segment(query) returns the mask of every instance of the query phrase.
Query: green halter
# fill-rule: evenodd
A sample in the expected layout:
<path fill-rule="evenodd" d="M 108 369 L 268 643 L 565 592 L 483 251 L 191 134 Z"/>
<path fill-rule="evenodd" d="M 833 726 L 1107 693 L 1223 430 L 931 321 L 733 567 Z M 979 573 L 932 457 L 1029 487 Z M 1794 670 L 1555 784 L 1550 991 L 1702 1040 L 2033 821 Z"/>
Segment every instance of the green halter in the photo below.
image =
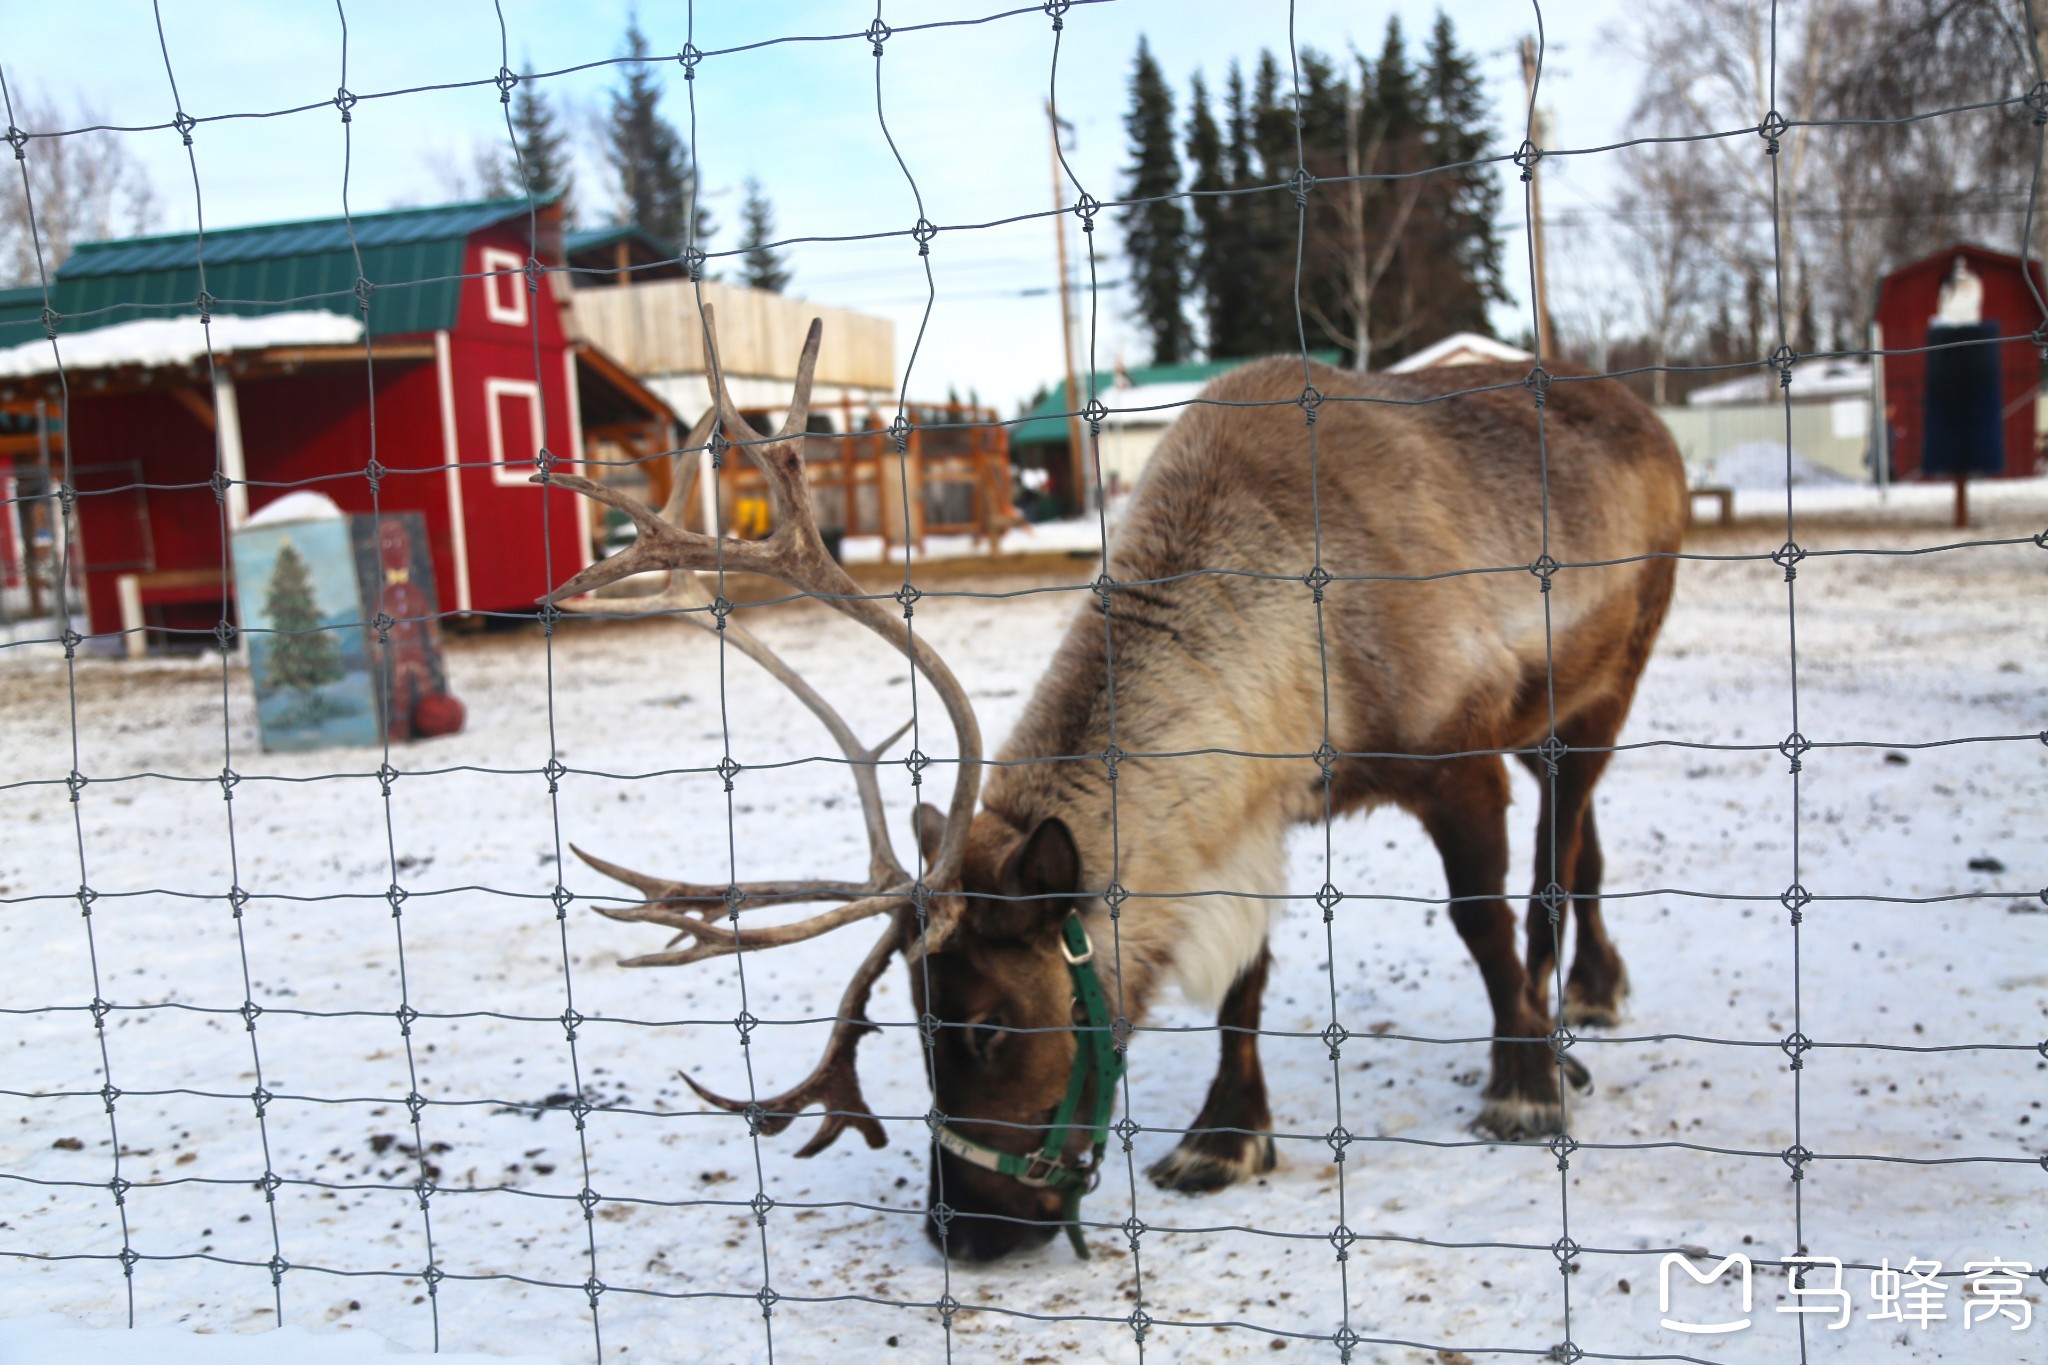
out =
<path fill-rule="evenodd" d="M 1087 1017 L 1064 1094 L 1041 1147 L 1030 1155 L 999 1151 L 942 1125 L 936 1133 L 937 1145 L 964 1161 L 1010 1177 L 1032 1188 L 1052 1188 L 1065 1194 L 1061 1220 L 1078 1258 L 1090 1259 L 1078 1218 L 1080 1200 L 1099 1180 L 1102 1157 L 1116 1100 L 1116 1086 L 1124 1071 L 1124 1058 L 1115 1045 L 1112 1022 L 1104 991 L 1092 962 L 1093 948 L 1078 912 L 1063 925 L 1060 947 L 1070 972 L 1076 999 Z M 1087 1165 L 1074 1164 L 1063 1154 L 1068 1132 L 1082 1126 L 1074 1121 L 1091 1074 L 1097 1079 L 1092 1117 L 1085 1127 L 1092 1139 L 1092 1152 Z"/>

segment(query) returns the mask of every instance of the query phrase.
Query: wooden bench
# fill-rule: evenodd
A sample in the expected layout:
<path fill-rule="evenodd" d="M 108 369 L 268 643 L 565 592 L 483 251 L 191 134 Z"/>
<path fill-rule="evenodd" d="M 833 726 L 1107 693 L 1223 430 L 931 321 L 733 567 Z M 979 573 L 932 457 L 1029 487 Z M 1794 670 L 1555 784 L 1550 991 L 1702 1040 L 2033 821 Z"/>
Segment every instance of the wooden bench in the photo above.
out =
<path fill-rule="evenodd" d="M 147 651 L 145 607 L 151 605 L 221 602 L 227 589 L 221 571 L 217 568 L 120 574 L 116 583 L 126 656 L 131 659 L 145 658 Z"/>
<path fill-rule="evenodd" d="M 1697 523 L 1700 519 L 1696 512 L 1698 500 L 1704 498 L 1714 499 L 1718 506 L 1718 525 L 1729 526 L 1734 523 L 1734 491 L 1732 487 L 1719 485 L 1701 485 L 1688 488 L 1688 523 Z"/>

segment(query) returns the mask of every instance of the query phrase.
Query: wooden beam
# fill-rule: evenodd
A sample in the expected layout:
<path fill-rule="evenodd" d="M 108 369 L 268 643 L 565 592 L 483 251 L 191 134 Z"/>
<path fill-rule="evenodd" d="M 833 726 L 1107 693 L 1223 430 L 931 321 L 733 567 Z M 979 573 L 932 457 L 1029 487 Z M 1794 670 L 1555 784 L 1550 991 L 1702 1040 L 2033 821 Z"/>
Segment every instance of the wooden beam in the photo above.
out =
<path fill-rule="evenodd" d="M 216 416 L 212 406 L 197 390 L 181 386 L 169 390 L 170 394 L 209 431 L 216 430 Z"/>

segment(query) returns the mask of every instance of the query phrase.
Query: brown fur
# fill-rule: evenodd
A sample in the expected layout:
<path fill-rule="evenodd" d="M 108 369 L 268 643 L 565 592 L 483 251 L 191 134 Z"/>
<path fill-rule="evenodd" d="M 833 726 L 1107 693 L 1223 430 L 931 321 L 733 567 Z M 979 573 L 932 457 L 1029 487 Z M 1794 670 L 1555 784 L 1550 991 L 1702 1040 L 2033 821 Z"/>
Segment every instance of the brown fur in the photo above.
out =
<path fill-rule="evenodd" d="M 1533 914 L 1525 972 L 1505 896 L 1507 772 L 1496 751 L 1533 749 L 1554 731 L 1573 747 L 1613 743 L 1670 596 L 1675 552 L 1686 514 L 1683 472 L 1672 441 L 1650 410 L 1609 380 L 1553 382 L 1541 418 L 1519 367 L 1468 366 L 1395 377 L 1309 367 L 1307 378 L 1327 399 L 1316 410 L 1312 446 L 1302 407 L 1303 363 L 1276 357 L 1216 379 L 1155 451 L 1118 528 L 1105 570 L 1115 589 L 1087 599 L 986 780 L 967 873 L 969 891 L 1001 895 L 1000 865 L 1042 821 L 1063 821 L 1080 854 L 1079 894 L 1114 1008 L 1140 1022 L 1171 976 L 1215 996 L 1240 971 L 1263 977 L 1261 902 L 1190 894 L 1313 892 L 1300 875 L 1283 884 L 1285 827 L 1389 802 L 1417 814 L 1439 844 L 1454 899 L 1451 915 L 1487 980 L 1496 1039 L 1547 1035 L 1553 925 Z M 996 974 L 996 995 L 1052 1033 L 1013 1036 L 1007 1063 L 935 1075 L 941 1105 L 1025 1123 L 1050 1111 L 1073 1053 L 1066 987 L 1044 971 L 999 966 L 970 906 L 959 942 L 928 960 L 931 970 Z M 1612 1021 L 1624 977 L 1597 915 L 1599 852 L 1589 802 L 1606 755 L 1567 753 L 1555 786 L 1556 860 L 1579 898 L 1581 959 L 1571 975 L 1581 1019 Z M 1174 1187 L 1208 1187 L 1271 1162 L 1255 1035 L 1237 1110 L 1211 1101 L 1199 1126 L 1238 1129 L 1221 1153 L 1195 1133 L 1154 1175 Z M 1546 1044 L 1497 1042 L 1483 1125 L 1512 1135 L 1558 1125 L 1557 1061 Z M 1050 901 L 1013 944 L 1042 959 L 1068 902 Z M 1548 595 L 1526 568 L 1546 552 L 1558 563 L 1629 562 L 1556 571 Z M 1547 782 L 1536 890 L 1550 882 L 1552 794 Z M 1326 740 L 1339 751 L 1379 756 L 1338 759 L 1326 795 L 1313 754 Z M 1132 893 L 1113 925 L 1100 895 L 1114 881 Z M 1305 576 L 1319 564 L 1330 575 L 1320 615 Z M 1114 765 L 1100 757 L 1112 743 L 1130 756 Z"/>

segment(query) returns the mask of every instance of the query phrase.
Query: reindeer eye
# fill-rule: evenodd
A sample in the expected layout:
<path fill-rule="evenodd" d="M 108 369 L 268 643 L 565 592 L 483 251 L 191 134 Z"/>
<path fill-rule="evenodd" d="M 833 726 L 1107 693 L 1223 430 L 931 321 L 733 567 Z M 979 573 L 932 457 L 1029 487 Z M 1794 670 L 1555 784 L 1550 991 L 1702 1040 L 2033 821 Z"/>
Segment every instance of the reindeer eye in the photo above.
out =
<path fill-rule="evenodd" d="M 1001 1012 L 993 1012 L 968 1020 L 963 1035 L 968 1051 L 981 1062 L 986 1063 L 990 1061 L 996 1048 L 1007 1036 L 1007 1019 Z"/>

